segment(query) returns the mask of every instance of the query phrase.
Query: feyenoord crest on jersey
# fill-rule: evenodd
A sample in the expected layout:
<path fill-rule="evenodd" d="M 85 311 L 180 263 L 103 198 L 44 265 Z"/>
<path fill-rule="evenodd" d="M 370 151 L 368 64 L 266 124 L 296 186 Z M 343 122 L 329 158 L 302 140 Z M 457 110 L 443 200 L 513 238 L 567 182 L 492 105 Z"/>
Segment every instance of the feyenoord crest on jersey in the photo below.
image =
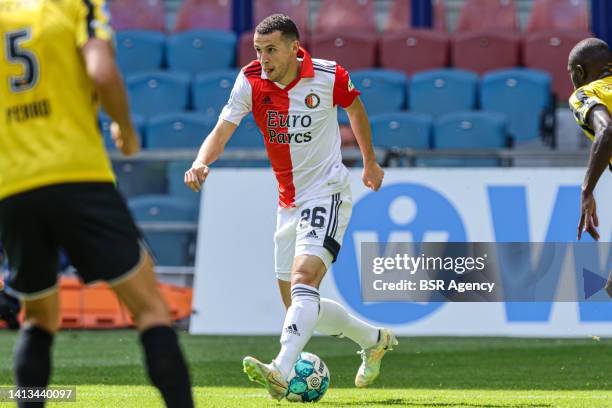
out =
<path fill-rule="evenodd" d="M 320 98 L 317 94 L 313 93 L 311 93 L 306 96 L 305 101 L 306 106 L 310 108 L 310 109 L 314 109 L 318 107 L 320 103 Z"/>

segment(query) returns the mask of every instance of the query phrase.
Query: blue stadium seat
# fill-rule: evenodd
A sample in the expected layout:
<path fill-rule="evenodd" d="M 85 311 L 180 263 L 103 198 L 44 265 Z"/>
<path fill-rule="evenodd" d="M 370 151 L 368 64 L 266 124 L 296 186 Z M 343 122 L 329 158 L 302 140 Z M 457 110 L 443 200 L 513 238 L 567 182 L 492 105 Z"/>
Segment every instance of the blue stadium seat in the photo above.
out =
<path fill-rule="evenodd" d="M 199 148 L 205 138 L 215 126 L 216 121 L 209 117 L 198 113 L 186 112 L 162 115 L 151 119 L 148 124 L 146 134 L 147 134 L 146 145 L 147 149 L 195 149 Z"/>
<path fill-rule="evenodd" d="M 509 119 L 508 130 L 517 142 L 527 141 L 540 137 L 542 116 L 550 106 L 551 100 L 551 78 L 549 74 L 543 71 L 524 69 L 512 69 L 495 71 L 484 76 L 481 85 L 481 105 L 484 110 L 505 114 Z"/>
<path fill-rule="evenodd" d="M 216 119 L 229 98 L 233 85 L 238 74 L 238 70 L 225 70 L 221 71 L 197 75 L 193 84 L 193 95 L 194 109 Z"/>
<path fill-rule="evenodd" d="M 109 150 L 117 150 L 111 136 L 110 131 L 110 126 L 112 121 L 108 115 L 100 110 L 99 119 L 99 123 L 100 129 L 102 133 L 103 138 L 105 147 Z M 146 121 L 144 119 L 141 115 L 133 114 L 132 119 L 133 124 L 139 133 L 141 138 L 141 146 L 146 136 L 145 131 L 145 125 Z"/>
<path fill-rule="evenodd" d="M 167 168 L 168 193 L 172 196 L 181 198 L 183 200 L 189 201 L 196 210 L 199 210 L 200 198 L 200 193 L 195 193 L 184 184 L 184 174 L 192 166 L 192 161 L 187 161 L 179 160 L 169 162 Z"/>
<path fill-rule="evenodd" d="M 410 81 L 408 94 L 409 104 L 409 110 L 414 112 L 421 113 L 430 114 L 435 116 L 452 112 L 470 110 L 476 108 L 477 94 L 478 76 L 472 72 L 454 69 L 442 69 L 419 73 L 414 75 Z"/>
<path fill-rule="evenodd" d="M 431 145 L 432 124 L 433 120 L 431 115 L 403 112 L 378 115 L 371 117 L 371 122 L 374 146 L 384 148 L 402 148 L 429 149 Z"/>
<path fill-rule="evenodd" d="M 220 70 L 227 69 L 234 66 L 235 62 L 236 48 L 237 39 L 236 34 L 232 32 L 211 30 L 193 30 L 174 34 L 168 38 L 167 46 L 168 64 L 170 69 L 195 74 Z"/>
<path fill-rule="evenodd" d="M 149 162 L 145 161 L 130 160 L 126 161 L 116 161 L 112 163 L 114 174 L 115 172 L 118 187 L 124 196 L 128 197 L 132 197 L 150 194 L 164 194 L 167 192 L 166 171 L 166 163 L 159 161 L 153 161 Z"/>
<path fill-rule="evenodd" d="M 162 66 L 165 48 L 165 36 L 162 32 L 134 30 L 128 31 L 121 31 L 116 34 L 116 52 L 118 64 L 123 74 L 130 74 L 145 71 L 159 70 Z"/>
<path fill-rule="evenodd" d="M 355 86 L 361 93 L 360 97 L 364 104 L 369 115 L 388 113 L 402 110 L 405 107 L 407 78 L 404 72 L 380 69 L 373 69 L 371 70 L 359 70 L 351 73 L 351 78 Z"/>
<path fill-rule="evenodd" d="M 140 223 L 147 222 L 165 223 L 178 222 L 197 222 L 197 213 L 190 202 L 181 199 L 173 196 L 166 196 L 154 195 L 140 197 L 129 200 L 128 205 L 136 221 Z M 148 231 L 144 229 L 145 238 L 151 249 L 158 265 L 169 266 L 178 266 L 193 265 L 195 250 L 195 234 L 191 232 L 184 232 Z"/>
<path fill-rule="evenodd" d="M 251 113 L 244 118 L 226 146 L 226 152 L 238 149 L 253 150 L 261 150 L 265 149 L 264 140 L 262 135 L 253 118 Z M 268 158 L 264 160 L 244 159 L 240 160 L 226 159 L 222 156 L 221 160 L 213 165 L 220 167 L 270 167 Z"/>
<path fill-rule="evenodd" d="M 434 122 L 434 135 L 433 144 L 435 149 L 471 150 L 504 148 L 507 144 L 507 120 L 503 114 L 480 111 L 478 112 L 457 112 L 441 116 Z M 463 158 L 432 158 L 430 159 L 418 159 L 416 164 L 428 166 L 483 166 L 488 167 L 501 165 L 498 159 Z"/>
<path fill-rule="evenodd" d="M 130 99 L 130 104 L 134 112 L 147 117 L 159 114 L 183 111 L 187 109 L 189 102 L 190 80 L 190 75 L 183 73 L 175 73 L 158 71 L 130 75 L 126 81 Z"/>

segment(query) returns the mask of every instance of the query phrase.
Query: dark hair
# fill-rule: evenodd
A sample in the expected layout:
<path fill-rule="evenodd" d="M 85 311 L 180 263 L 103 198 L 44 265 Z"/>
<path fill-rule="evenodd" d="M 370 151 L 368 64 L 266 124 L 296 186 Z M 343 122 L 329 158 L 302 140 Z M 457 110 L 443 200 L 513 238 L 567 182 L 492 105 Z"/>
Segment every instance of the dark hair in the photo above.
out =
<path fill-rule="evenodd" d="M 297 27 L 290 17 L 282 14 L 273 14 L 261 21 L 256 27 L 255 32 L 260 35 L 265 35 L 270 34 L 276 31 L 280 31 L 282 36 L 291 41 L 299 40 L 299 32 Z"/>
<path fill-rule="evenodd" d="M 612 62 L 612 52 L 605 41 L 597 38 L 588 38 L 581 41 L 573 47 L 569 55 L 569 66 L 574 67 L 577 65 L 589 66 L 600 65 L 605 65 Z"/>

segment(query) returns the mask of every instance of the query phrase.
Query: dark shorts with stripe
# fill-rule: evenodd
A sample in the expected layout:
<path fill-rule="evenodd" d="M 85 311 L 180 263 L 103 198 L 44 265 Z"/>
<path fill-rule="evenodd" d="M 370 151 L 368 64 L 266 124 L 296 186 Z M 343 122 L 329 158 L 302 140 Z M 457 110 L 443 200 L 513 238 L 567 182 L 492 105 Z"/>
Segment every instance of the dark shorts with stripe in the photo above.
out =
<path fill-rule="evenodd" d="M 122 197 L 112 183 L 94 183 L 70 183 L 53 185 L 35 189 L 0 200 L 0 239 L 9 262 L 9 275 L 6 283 L 7 291 L 25 298 L 33 298 L 45 295 L 56 287 L 60 249 L 64 250 L 80 276 L 86 283 L 97 281 L 116 282 L 139 266 L 143 252 L 140 242 L 141 236 Z"/>

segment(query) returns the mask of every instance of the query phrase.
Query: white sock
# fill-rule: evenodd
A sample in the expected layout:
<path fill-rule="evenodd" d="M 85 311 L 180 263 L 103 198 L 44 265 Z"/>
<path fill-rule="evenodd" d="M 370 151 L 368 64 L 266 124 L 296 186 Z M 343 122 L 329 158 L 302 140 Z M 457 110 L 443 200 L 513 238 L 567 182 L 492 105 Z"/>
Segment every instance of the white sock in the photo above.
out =
<path fill-rule="evenodd" d="M 317 322 L 319 311 L 319 291 L 314 287 L 302 284 L 297 284 L 292 286 L 291 291 L 292 304 L 287 311 L 280 340 L 281 345 L 281 349 L 274 361 L 281 372 L 284 378 L 287 378 L 295 362 L 313 333 Z"/>
<path fill-rule="evenodd" d="M 342 305 L 330 299 L 325 298 L 321 298 L 319 315 L 316 327 L 317 331 L 323 334 L 335 336 L 345 336 L 357 343 L 363 350 L 372 347 L 378 343 L 379 339 L 379 328 L 371 325 L 363 321 L 348 313 Z"/>

